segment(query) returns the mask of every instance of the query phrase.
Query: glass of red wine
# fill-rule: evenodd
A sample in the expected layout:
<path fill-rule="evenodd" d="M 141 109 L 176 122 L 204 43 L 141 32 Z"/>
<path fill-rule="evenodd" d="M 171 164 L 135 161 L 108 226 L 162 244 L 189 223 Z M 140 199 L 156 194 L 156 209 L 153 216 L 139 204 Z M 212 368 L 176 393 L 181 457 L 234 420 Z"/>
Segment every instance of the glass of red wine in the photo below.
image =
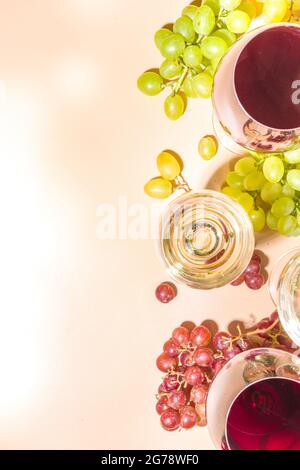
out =
<path fill-rule="evenodd" d="M 229 361 L 217 375 L 211 385 L 207 400 L 207 422 L 210 435 L 217 449 L 236 450 L 279 449 L 300 448 L 300 358 L 283 350 L 268 348 L 261 348 L 242 352 Z"/>
<path fill-rule="evenodd" d="M 243 153 L 245 149 L 265 153 L 282 152 L 300 147 L 300 28 L 297 24 L 281 23 L 257 28 L 238 40 L 224 57 L 220 64 L 215 76 L 213 96 L 215 130 L 220 140 L 226 148 L 235 153 Z"/>

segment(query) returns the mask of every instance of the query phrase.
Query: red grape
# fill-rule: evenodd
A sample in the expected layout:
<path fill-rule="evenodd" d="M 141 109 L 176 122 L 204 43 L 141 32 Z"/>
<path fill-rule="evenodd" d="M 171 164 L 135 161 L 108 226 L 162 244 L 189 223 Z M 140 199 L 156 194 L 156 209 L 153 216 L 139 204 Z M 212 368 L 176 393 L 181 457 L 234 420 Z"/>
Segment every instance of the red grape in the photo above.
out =
<path fill-rule="evenodd" d="M 212 364 L 214 360 L 214 355 L 212 350 L 208 348 L 198 348 L 195 352 L 193 357 L 197 365 L 201 367 L 210 367 Z"/>
<path fill-rule="evenodd" d="M 156 298 L 162 303 L 168 303 L 174 299 L 177 295 L 177 289 L 175 285 L 171 283 L 167 282 L 162 282 L 157 288 L 155 292 Z"/>
<path fill-rule="evenodd" d="M 259 263 L 260 265 L 261 263 L 261 258 L 255 251 L 252 257 L 252 261 L 255 261 Z"/>
<path fill-rule="evenodd" d="M 251 275 L 260 273 L 261 268 L 260 264 L 261 263 L 257 261 L 252 259 L 250 263 L 246 269 L 245 271 L 245 275 Z"/>
<path fill-rule="evenodd" d="M 213 341 L 214 348 L 221 351 L 223 351 L 229 348 L 231 343 L 230 342 L 231 335 L 228 334 L 230 333 L 224 332 L 219 332 L 214 336 Z"/>
<path fill-rule="evenodd" d="M 197 414 L 195 410 L 192 406 L 185 406 L 182 410 L 180 414 L 180 421 L 181 427 L 185 429 L 189 429 L 193 428 L 196 425 L 197 421 Z"/>
<path fill-rule="evenodd" d="M 239 286 L 244 283 L 245 279 L 245 275 L 243 273 L 241 276 L 236 279 L 236 280 L 231 283 L 232 286 Z"/>
<path fill-rule="evenodd" d="M 270 318 L 265 318 L 258 322 L 256 328 L 259 330 L 265 330 L 269 328 L 272 324 L 273 323 L 271 319 L 270 321 Z M 268 338 L 269 336 L 269 334 L 267 333 L 262 333 L 264 332 L 257 334 L 262 338 Z"/>
<path fill-rule="evenodd" d="M 241 349 L 235 344 L 229 349 L 224 351 L 224 358 L 228 361 L 237 355 L 241 353 Z"/>
<path fill-rule="evenodd" d="M 168 398 L 167 396 L 163 396 L 157 401 L 156 406 L 156 410 L 159 415 L 160 415 L 164 412 L 169 409 L 168 402 Z"/>
<path fill-rule="evenodd" d="M 237 341 L 236 340 L 236 344 L 240 349 L 241 351 L 245 351 L 251 349 L 251 343 L 248 338 L 243 338 Z"/>
<path fill-rule="evenodd" d="M 279 319 L 279 316 L 277 311 L 275 311 L 271 314 L 270 319 L 272 323 L 273 323 Z"/>
<path fill-rule="evenodd" d="M 192 401 L 196 404 L 201 404 L 206 402 L 206 400 L 208 393 L 208 386 L 203 384 L 203 385 L 194 386 L 191 391 L 190 396 L 191 401 Z"/>
<path fill-rule="evenodd" d="M 222 358 L 218 358 L 220 359 L 216 359 L 212 365 L 212 369 L 214 376 L 216 376 L 226 363 L 226 362 L 227 361 Z"/>
<path fill-rule="evenodd" d="M 180 384 L 179 383 L 176 375 L 168 375 L 164 378 L 163 382 L 163 386 L 167 393 L 178 389 Z"/>
<path fill-rule="evenodd" d="M 183 392 L 185 391 L 175 391 L 170 394 L 168 400 L 168 406 L 176 410 L 178 410 L 183 407 L 186 403 L 186 394 Z"/>
<path fill-rule="evenodd" d="M 173 342 L 178 346 L 187 346 L 189 342 L 190 334 L 187 328 L 183 327 L 178 327 L 173 331 L 172 336 Z"/>
<path fill-rule="evenodd" d="M 195 365 L 195 361 L 193 357 L 193 353 L 189 351 L 185 351 L 181 353 L 180 358 L 180 363 L 184 366 L 190 366 Z"/>
<path fill-rule="evenodd" d="M 185 380 L 188 384 L 193 386 L 200 385 L 204 382 L 205 378 L 205 376 L 203 372 L 200 368 L 196 366 L 192 366 L 187 369 L 184 376 Z"/>
<path fill-rule="evenodd" d="M 165 354 L 166 354 L 170 357 L 178 357 L 179 355 L 179 353 L 177 345 L 171 340 L 168 340 L 164 345 L 163 349 Z"/>
<path fill-rule="evenodd" d="M 203 326 L 200 326 L 196 327 L 192 330 L 190 339 L 193 345 L 197 346 L 198 347 L 203 347 L 208 346 L 211 340 L 211 334 L 209 330 L 209 329 L 202 325 Z"/>
<path fill-rule="evenodd" d="M 178 412 L 172 409 L 168 409 L 163 413 L 162 414 L 160 419 L 162 427 L 167 431 L 174 431 L 178 429 L 180 425 L 180 416 Z"/>
<path fill-rule="evenodd" d="M 178 362 L 176 358 L 170 358 L 167 354 L 163 353 L 157 358 L 156 364 L 158 369 L 163 372 L 167 372 L 173 368 L 176 368 L 178 364 Z"/>
<path fill-rule="evenodd" d="M 245 280 L 246 284 L 250 289 L 254 290 L 258 290 L 264 285 L 265 281 L 265 279 L 263 275 L 261 274 L 249 275 L 251 274 L 246 274 L 245 276 Z"/>

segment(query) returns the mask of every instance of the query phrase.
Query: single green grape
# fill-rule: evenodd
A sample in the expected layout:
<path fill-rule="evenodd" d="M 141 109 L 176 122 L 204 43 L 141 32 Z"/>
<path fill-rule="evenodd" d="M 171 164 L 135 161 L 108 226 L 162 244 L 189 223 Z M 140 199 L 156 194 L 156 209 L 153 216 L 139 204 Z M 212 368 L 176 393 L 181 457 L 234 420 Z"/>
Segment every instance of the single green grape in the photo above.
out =
<path fill-rule="evenodd" d="M 294 169 L 287 172 L 287 182 L 291 188 L 292 188 L 297 191 L 300 191 L 300 170 L 296 169 Z"/>
<path fill-rule="evenodd" d="M 200 47 L 196 45 L 191 45 L 187 47 L 186 46 L 183 57 L 184 63 L 189 67 L 194 68 L 200 66 L 202 61 L 202 53 Z"/>
<path fill-rule="evenodd" d="M 245 192 L 243 192 L 237 197 L 237 201 L 245 210 L 245 211 L 249 213 L 253 208 L 254 206 L 254 198 L 249 194 Z"/>
<path fill-rule="evenodd" d="M 226 183 L 231 187 L 236 188 L 243 190 L 244 188 L 243 182 L 244 178 L 233 171 L 232 171 L 230 172 L 229 172 L 226 179 Z"/>
<path fill-rule="evenodd" d="M 279 219 L 277 217 L 273 215 L 271 211 L 268 211 L 266 219 L 267 226 L 272 230 L 277 231 L 278 221 Z"/>
<path fill-rule="evenodd" d="M 263 15 L 266 21 L 270 23 L 278 22 L 282 21 L 287 13 L 288 9 L 288 5 L 286 0 L 265 0 L 263 6 Z"/>
<path fill-rule="evenodd" d="M 224 40 L 219 37 L 213 36 L 208 36 L 202 40 L 201 47 L 201 49 L 203 56 L 210 60 L 216 59 L 217 58 L 221 58 L 226 52 L 228 48 L 227 44 Z"/>
<path fill-rule="evenodd" d="M 212 59 L 211 62 L 211 66 L 214 71 L 214 73 L 215 73 L 218 67 L 221 60 L 221 57 L 217 57 L 219 58 Z"/>
<path fill-rule="evenodd" d="M 240 176 L 245 176 L 252 172 L 256 169 L 256 162 L 254 158 L 250 157 L 244 157 L 240 159 L 239 159 L 235 165 L 234 169 L 236 173 Z"/>
<path fill-rule="evenodd" d="M 165 101 L 164 106 L 165 113 L 170 120 L 174 120 L 174 121 L 178 119 L 183 115 L 185 110 L 185 106 L 183 98 L 178 94 L 172 94 L 167 97 Z"/>
<path fill-rule="evenodd" d="M 203 98 L 207 98 L 211 97 L 212 93 L 213 83 L 213 79 L 210 74 L 206 73 L 207 72 L 202 72 L 193 77 L 192 82 L 192 86 L 194 91 L 197 96 Z"/>
<path fill-rule="evenodd" d="M 169 58 L 172 59 L 177 58 L 181 55 L 183 54 L 185 47 L 185 41 L 183 37 L 179 34 L 177 33 L 172 33 L 164 39 L 161 46 L 160 50 L 162 54 L 165 58 Z"/>
<path fill-rule="evenodd" d="M 190 43 L 194 42 L 196 34 L 194 29 L 193 22 L 188 16 L 183 16 L 179 18 L 178 18 L 175 23 L 173 29 L 174 33 L 179 33 L 185 40 L 186 42 Z"/>
<path fill-rule="evenodd" d="M 277 228 L 278 232 L 283 235 L 289 235 L 293 233 L 296 230 L 297 226 L 297 218 L 291 215 L 287 215 L 289 216 L 283 216 L 279 218 Z"/>
<path fill-rule="evenodd" d="M 237 200 L 237 199 L 241 194 L 241 190 L 227 186 L 226 186 L 220 191 L 224 194 L 228 196 L 233 199 Z"/>
<path fill-rule="evenodd" d="M 178 60 L 174 59 L 165 59 L 161 65 L 159 70 L 162 77 L 167 80 L 171 80 L 179 76 L 182 70 L 182 65 Z"/>
<path fill-rule="evenodd" d="M 202 3 L 202 5 L 206 5 L 210 7 L 213 11 L 216 17 L 217 16 L 218 16 L 220 11 L 220 7 L 219 0 L 203 0 Z"/>
<path fill-rule="evenodd" d="M 257 191 L 262 189 L 266 182 L 266 180 L 262 172 L 257 170 L 254 171 L 246 175 L 243 182 L 244 186 L 247 191 Z"/>
<path fill-rule="evenodd" d="M 198 11 L 198 7 L 194 5 L 189 5 L 185 7 L 182 12 L 182 16 L 186 16 L 190 18 L 191 20 L 195 20 L 194 19 Z"/>
<path fill-rule="evenodd" d="M 213 136 L 204 136 L 200 141 L 198 146 L 198 150 L 201 157 L 205 160 L 210 160 L 217 154 L 218 148 L 218 143 L 215 137 Z"/>
<path fill-rule="evenodd" d="M 144 190 L 147 195 L 154 198 L 160 199 L 164 199 L 169 197 L 173 192 L 173 187 L 171 182 L 161 177 L 157 177 L 152 179 L 144 186 Z"/>
<path fill-rule="evenodd" d="M 282 187 L 282 196 L 290 197 L 290 198 L 294 199 L 296 194 L 295 190 L 288 185 L 290 184 L 285 183 Z"/>
<path fill-rule="evenodd" d="M 272 206 L 271 210 L 273 215 L 274 215 L 279 218 L 283 216 L 285 216 L 289 215 L 293 212 L 295 208 L 295 204 L 294 200 L 288 197 L 281 197 L 275 201 Z"/>
<path fill-rule="evenodd" d="M 163 41 L 169 36 L 172 34 L 172 33 L 173 32 L 166 28 L 161 28 L 163 29 L 158 30 L 155 34 L 154 40 L 157 48 L 160 50 L 162 46 Z"/>
<path fill-rule="evenodd" d="M 249 212 L 249 216 L 252 222 L 253 226 L 255 232 L 260 232 L 265 228 L 266 222 L 266 216 L 264 210 L 261 208 L 257 208 L 259 209 L 253 209 L 253 210 Z"/>
<path fill-rule="evenodd" d="M 213 35 L 214 36 L 219 37 L 224 40 L 227 44 L 228 48 L 229 47 L 235 43 L 237 39 L 236 35 L 225 28 L 220 28 L 222 29 L 217 30 L 212 33 Z"/>
<path fill-rule="evenodd" d="M 300 147 L 299 149 L 285 152 L 284 154 L 284 158 L 287 163 L 294 164 L 300 163 Z"/>
<path fill-rule="evenodd" d="M 243 11 L 239 10 L 234 10 L 229 13 L 225 20 L 228 30 L 236 34 L 242 34 L 246 32 L 249 28 L 250 27 L 251 19 L 248 14 Z"/>
<path fill-rule="evenodd" d="M 181 171 L 181 168 L 179 163 L 177 160 L 171 153 L 167 152 L 163 152 L 158 155 L 157 160 L 157 167 L 161 176 L 165 179 L 168 180 L 172 181 L 173 180 L 180 175 Z"/>
<path fill-rule="evenodd" d="M 219 1 L 221 8 L 222 8 L 228 11 L 234 10 L 240 6 L 242 0 L 219 0 Z"/>
<path fill-rule="evenodd" d="M 243 0 L 241 4 L 239 6 L 239 10 L 243 11 L 248 14 L 248 15 L 251 19 L 251 20 L 255 18 L 257 15 L 257 10 L 255 2 L 252 1 L 254 0 Z"/>
<path fill-rule="evenodd" d="M 216 21 L 215 14 L 212 8 L 211 8 L 207 5 L 202 5 L 198 10 L 193 22 L 195 31 L 199 34 L 202 35 L 206 36 L 210 34 L 214 28 L 215 26 Z"/>
<path fill-rule="evenodd" d="M 282 187 L 280 183 L 274 183 L 266 182 L 261 191 L 261 197 L 264 202 L 271 204 L 282 195 Z"/>
<path fill-rule="evenodd" d="M 263 172 L 265 177 L 269 182 L 274 183 L 278 183 L 282 178 L 284 174 L 285 169 L 283 161 L 279 157 L 273 156 L 275 157 L 269 157 L 265 159 L 263 166 Z"/>
<path fill-rule="evenodd" d="M 188 98 L 197 98 L 197 94 L 194 92 L 192 84 L 192 80 L 193 76 L 192 74 L 188 74 L 184 81 L 182 86 L 182 90 Z"/>
<path fill-rule="evenodd" d="M 145 72 L 138 78 L 137 85 L 140 91 L 145 94 L 149 96 L 154 96 L 158 94 L 162 91 L 163 85 L 163 80 L 161 76 L 157 73 L 155 72 Z"/>

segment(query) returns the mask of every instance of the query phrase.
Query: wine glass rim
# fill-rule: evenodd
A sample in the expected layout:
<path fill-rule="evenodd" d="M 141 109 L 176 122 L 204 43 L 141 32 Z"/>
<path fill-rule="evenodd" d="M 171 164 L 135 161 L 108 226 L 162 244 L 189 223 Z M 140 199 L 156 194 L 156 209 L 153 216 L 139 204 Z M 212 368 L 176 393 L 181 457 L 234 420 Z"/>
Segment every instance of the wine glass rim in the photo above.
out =
<path fill-rule="evenodd" d="M 241 55 L 244 50 L 250 43 L 253 40 L 268 30 L 283 27 L 291 28 L 292 27 L 300 30 L 300 25 L 287 22 L 281 22 L 277 23 L 259 26 L 255 28 L 246 34 L 240 37 L 237 42 L 241 41 L 247 37 L 247 34 L 250 34 L 252 36 L 245 46 L 242 49 L 239 53 L 235 61 L 233 69 L 233 81 L 234 81 L 237 65 Z M 240 100 L 236 90 L 235 83 L 233 89 L 234 95 L 242 109 L 249 118 L 261 126 L 267 129 L 271 129 L 275 131 L 282 132 L 287 132 L 298 131 L 300 130 L 300 126 L 293 128 L 288 128 L 282 129 L 271 126 L 267 126 L 266 124 L 260 122 L 252 116 L 248 112 L 243 105 Z"/>
<path fill-rule="evenodd" d="M 267 381 L 280 379 L 282 380 L 291 382 L 296 383 L 300 386 L 300 381 L 298 380 L 287 377 L 274 376 L 272 377 L 267 377 L 260 379 L 257 380 L 249 384 L 242 389 L 234 398 L 231 403 L 229 407 L 226 415 L 225 426 L 225 436 L 227 447 L 228 445 L 229 450 L 233 450 L 230 447 L 228 439 L 227 427 L 228 423 L 229 415 L 236 401 L 240 396 L 240 395 L 253 386 L 258 384 L 259 383 Z"/>

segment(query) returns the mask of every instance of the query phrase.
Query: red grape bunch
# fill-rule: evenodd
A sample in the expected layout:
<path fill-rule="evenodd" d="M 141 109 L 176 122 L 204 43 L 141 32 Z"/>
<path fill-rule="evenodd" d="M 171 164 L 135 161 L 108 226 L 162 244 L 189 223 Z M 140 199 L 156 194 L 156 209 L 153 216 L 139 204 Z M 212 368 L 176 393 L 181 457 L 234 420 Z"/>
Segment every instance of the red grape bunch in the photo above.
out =
<path fill-rule="evenodd" d="M 252 258 L 248 266 L 242 275 L 232 283 L 232 286 L 239 286 L 245 282 L 248 287 L 253 290 L 258 290 L 265 284 L 266 280 L 262 273 L 261 260 L 260 256 L 256 253 L 254 253 Z"/>

